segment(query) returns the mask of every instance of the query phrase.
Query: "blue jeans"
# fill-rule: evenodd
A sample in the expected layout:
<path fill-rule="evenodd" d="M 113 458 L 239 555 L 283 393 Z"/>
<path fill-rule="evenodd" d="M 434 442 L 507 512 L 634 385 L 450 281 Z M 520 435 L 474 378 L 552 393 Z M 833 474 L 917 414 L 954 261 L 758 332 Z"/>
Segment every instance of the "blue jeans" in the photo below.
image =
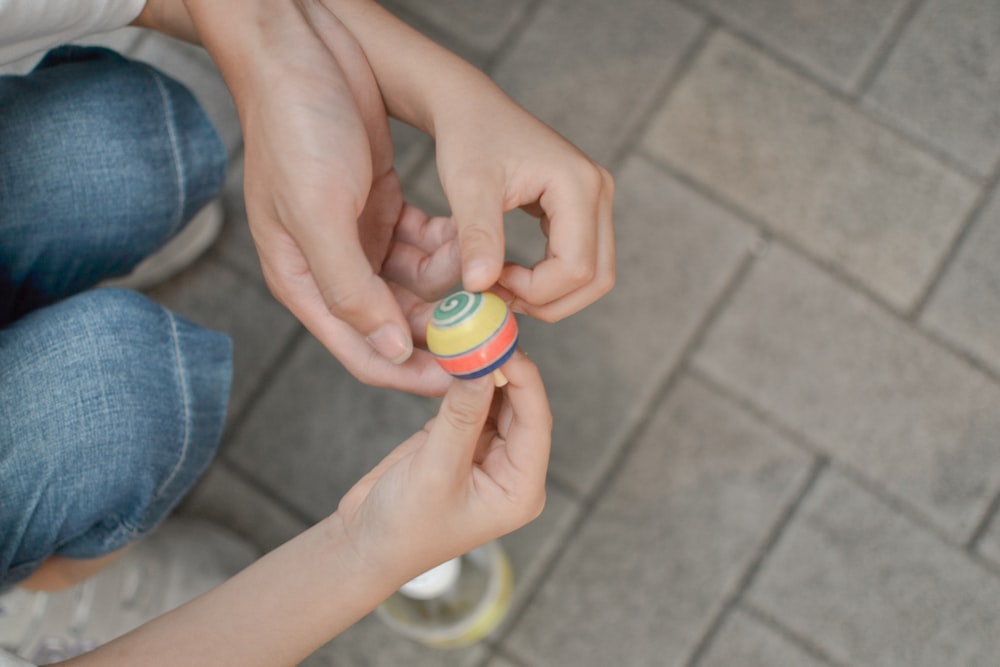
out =
<path fill-rule="evenodd" d="M 231 344 L 228 338 L 182 319 L 138 293 L 117 289 L 93 289 L 102 279 L 125 274 L 177 232 L 205 204 L 219 194 L 224 182 L 226 150 L 208 119 L 187 89 L 148 66 L 130 61 L 104 49 L 64 47 L 51 51 L 33 72 L 25 76 L 0 76 L 0 590 L 24 579 L 51 555 L 90 559 L 114 551 L 154 528 L 187 492 L 214 456 L 223 426 L 231 376 Z"/>

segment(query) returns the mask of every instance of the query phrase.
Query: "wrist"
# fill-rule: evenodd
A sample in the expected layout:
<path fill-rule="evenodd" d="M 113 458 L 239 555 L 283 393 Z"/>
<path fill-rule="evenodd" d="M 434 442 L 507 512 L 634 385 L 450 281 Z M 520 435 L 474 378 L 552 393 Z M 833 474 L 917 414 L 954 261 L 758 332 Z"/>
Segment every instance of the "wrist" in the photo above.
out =
<path fill-rule="evenodd" d="M 183 0 L 147 0 L 140 14 L 132 21 L 132 25 L 152 30 L 186 41 L 197 44 L 199 43 L 198 35 Z"/>
<path fill-rule="evenodd" d="M 202 44 L 218 68 L 235 103 L 245 135 L 260 102 L 265 96 L 281 95 L 277 89 L 285 83 L 296 78 L 303 62 L 308 60 L 300 52 L 316 40 L 292 0 L 180 0 L 185 7 Z"/>
<path fill-rule="evenodd" d="M 316 4 L 324 7 L 347 28 L 360 45 L 372 69 L 390 115 L 435 137 L 435 129 L 454 107 L 466 106 L 469 98 L 479 94 L 491 94 L 500 90 L 482 71 L 405 23 L 373 0 L 321 0 L 306 11 L 316 11 Z"/>
<path fill-rule="evenodd" d="M 264 20 L 262 3 L 257 0 L 219 0 L 206 2 L 202 0 L 178 0 L 183 4 L 201 43 L 209 53 L 235 97 L 239 91 L 234 89 L 234 82 L 244 81 L 255 66 L 254 47 L 260 49 L 264 32 L 261 28 Z M 281 1 L 272 4 L 283 6 L 288 3 Z"/>
<path fill-rule="evenodd" d="M 339 513 L 335 512 L 318 525 L 322 542 L 322 551 L 327 562 L 328 571 L 337 579 L 350 581 L 364 596 L 371 598 L 373 607 L 390 595 L 410 577 L 394 572 L 392 567 L 369 548 L 359 536 L 352 535 Z"/>

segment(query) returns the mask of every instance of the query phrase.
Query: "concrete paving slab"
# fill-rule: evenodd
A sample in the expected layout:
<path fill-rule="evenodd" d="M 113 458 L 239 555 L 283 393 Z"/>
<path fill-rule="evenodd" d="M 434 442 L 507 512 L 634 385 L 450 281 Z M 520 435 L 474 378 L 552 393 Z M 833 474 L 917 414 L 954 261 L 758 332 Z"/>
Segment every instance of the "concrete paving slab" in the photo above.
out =
<path fill-rule="evenodd" d="M 832 667 L 829 663 L 812 655 L 748 613 L 737 608 L 726 619 L 707 653 L 695 664 L 698 667 Z"/>
<path fill-rule="evenodd" d="M 685 661 L 760 548 L 782 512 L 808 476 L 810 456 L 695 380 L 682 381 L 655 417 L 618 474 L 504 644 L 504 651 L 533 665 L 567 665 L 603 667 L 610 665 L 680 667 Z"/>
<path fill-rule="evenodd" d="M 894 49 L 864 101 L 898 124 L 982 175 L 990 174 L 1000 159 L 1000 6 L 993 0 L 931 0 L 922 6 Z"/>
<path fill-rule="evenodd" d="M 598 162 L 608 163 L 649 109 L 684 55 L 701 32 L 703 21 L 692 13 L 672 3 L 655 3 L 648 0 L 626 0 L 610 3 L 599 0 L 551 0 L 542 5 L 525 30 L 509 48 L 492 73 L 496 81 L 518 102 L 576 144 Z"/>
<path fill-rule="evenodd" d="M 819 87 L 774 62 L 764 54 L 723 31 L 715 35 L 654 120 L 644 142 L 649 151 L 749 213 L 773 231 L 784 236 L 863 283 L 896 308 L 906 310 L 916 305 L 970 210 L 977 191 L 968 180 L 839 101 Z"/>
<path fill-rule="evenodd" d="M 234 531 L 252 543 L 263 553 L 273 550 L 307 528 L 308 524 L 290 513 L 236 472 L 220 458 L 212 463 L 207 472 L 181 506 L 180 511 L 186 515 L 198 517 L 210 521 Z"/>
<path fill-rule="evenodd" d="M 517 620 L 517 614 L 524 605 L 526 598 L 534 593 L 537 589 L 546 570 L 555 554 L 565 542 L 569 533 L 581 510 L 579 500 L 550 483 L 546 490 L 546 504 L 542 513 L 537 519 L 518 530 L 501 538 L 500 541 L 510 560 L 515 580 L 515 586 L 511 600 L 511 612 L 502 624 L 486 639 L 490 642 L 497 640 Z"/>
<path fill-rule="evenodd" d="M 991 520 L 986 527 L 976 546 L 977 553 L 985 558 L 995 567 L 1000 571 L 1000 512 L 994 512 Z"/>
<path fill-rule="evenodd" d="M 734 28 L 748 34 L 775 52 L 800 65 L 821 80 L 843 91 L 854 91 L 910 0 L 757 0 L 750 2 L 739 0 L 687 0 L 706 9 Z"/>
<path fill-rule="evenodd" d="M 1000 190 L 997 190 L 964 239 L 956 255 L 950 262 L 920 316 L 920 323 L 975 357 L 992 369 L 995 374 L 1000 372 L 1000 268 L 997 259 L 1000 255 Z"/>
<path fill-rule="evenodd" d="M 868 479 L 906 501 L 957 542 L 965 541 L 977 527 L 1000 483 L 1000 388 L 992 380 L 874 304 L 782 247 L 774 246 L 752 271 L 730 305 L 709 332 L 694 360 L 697 367 L 794 429 L 832 457 L 847 463 Z"/>
<path fill-rule="evenodd" d="M 420 164 L 424 156 L 430 149 L 433 143 L 429 136 L 414 127 L 390 118 L 390 128 L 393 139 L 394 151 L 394 165 L 402 180 L 406 180 Z"/>
<path fill-rule="evenodd" d="M 262 375 L 275 360 L 282 347 L 299 328 L 297 321 L 281 306 L 257 286 L 249 283 L 212 258 L 205 258 L 169 281 L 150 290 L 150 296 L 175 312 L 209 328 L 227 333 L 233 339 L 233 378 L 228 416 L 228 424 L 242 410 L 260 382 Z"/>
<path fill-rule="evenodd" d="M 370 470 L 392 449 L 424 425 L 437 410 L 433 401 L 416 396 L 363 385 L 353 378 L 315 338 L 305 335 L 276 375 L 270 381 L 246 418 L 233 432 L 225 454 L 235 467 L 264 486 L 310 520 L 319 520 L 334 511 L 341 497 L 364 474 Z"/>
<path fill-rule="evenodd" d="M 749 601 L 797 635 L 803 637 L 843 664 L 918 667 L 961 665 L 965 667 L 992 667 L 1000 654 L 1000 636 L 995 631 L 1000 609 L 1000 580 L 969 559 L 966 553 L 941 542 L 833 470 L 823 475 L 762 567 L 748 594 Z"/>

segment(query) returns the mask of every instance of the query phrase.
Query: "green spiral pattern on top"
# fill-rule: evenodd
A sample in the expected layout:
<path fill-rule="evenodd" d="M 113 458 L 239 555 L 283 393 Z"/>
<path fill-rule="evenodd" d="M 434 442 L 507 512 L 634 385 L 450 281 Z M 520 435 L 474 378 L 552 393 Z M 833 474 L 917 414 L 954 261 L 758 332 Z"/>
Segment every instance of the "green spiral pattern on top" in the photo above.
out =
<path fill-rule="evenodd" d="M 483 296 L 480 292 L 474 294 L 463 290 L 455 293 L 444 299 L 436 308 L 433 314 L 432 325 L 438 328 L 446 328 L 458 325 L 472 317 L 480 308 L 483 301 Z"/>

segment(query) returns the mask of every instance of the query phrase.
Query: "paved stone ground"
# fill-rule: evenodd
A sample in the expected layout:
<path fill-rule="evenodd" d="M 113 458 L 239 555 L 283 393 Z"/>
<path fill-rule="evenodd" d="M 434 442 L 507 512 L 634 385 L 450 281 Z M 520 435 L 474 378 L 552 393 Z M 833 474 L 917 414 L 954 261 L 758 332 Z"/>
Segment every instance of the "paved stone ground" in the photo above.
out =
<path fill-rule="evenodd" d="M 408 21 L 489 72 L 512 96 L 612 169 L 617 179 L 618 286 L 607 299 L 558 326 L 523 322 L 523 345 L 543 368 L 557 420 L 548 505 L 540 520 L 505 539 L 519 582 L 512 617 L 497 633 L 472 649 L 444 653 L 421 648 L 367 618 L 310 658 L 309 666 L 610 667 L 728 667 L 997 666 L 1000 651 L 1000 248 L 1000 5 L 994 0 L 400 0 L 389 6 Z M 217 121 L 233 155 L 227 226 L 221 242 L 198 265 L 152 294 L 182 313 L 232 334 L 236 344 L 235 390 L 222 456 L 183 510 L 231 525 L 266 549 L 329 513 L 347 488 L 435 409 L 430 401 L 360 386 L 267 294 L 246 228 L 241 189 L 241 139 L 233 105 L 205 54 L 157 36 L 124 31 L 109 40 L 187 81 Z M 432 144 L 414 131 L 397 126 L 400 172 L 413 199 L 438 214 L 448 211 L 435 180 Z M 510 220 L 511 255 L 527 259 L 537 252 L 523 219 Z"/>

